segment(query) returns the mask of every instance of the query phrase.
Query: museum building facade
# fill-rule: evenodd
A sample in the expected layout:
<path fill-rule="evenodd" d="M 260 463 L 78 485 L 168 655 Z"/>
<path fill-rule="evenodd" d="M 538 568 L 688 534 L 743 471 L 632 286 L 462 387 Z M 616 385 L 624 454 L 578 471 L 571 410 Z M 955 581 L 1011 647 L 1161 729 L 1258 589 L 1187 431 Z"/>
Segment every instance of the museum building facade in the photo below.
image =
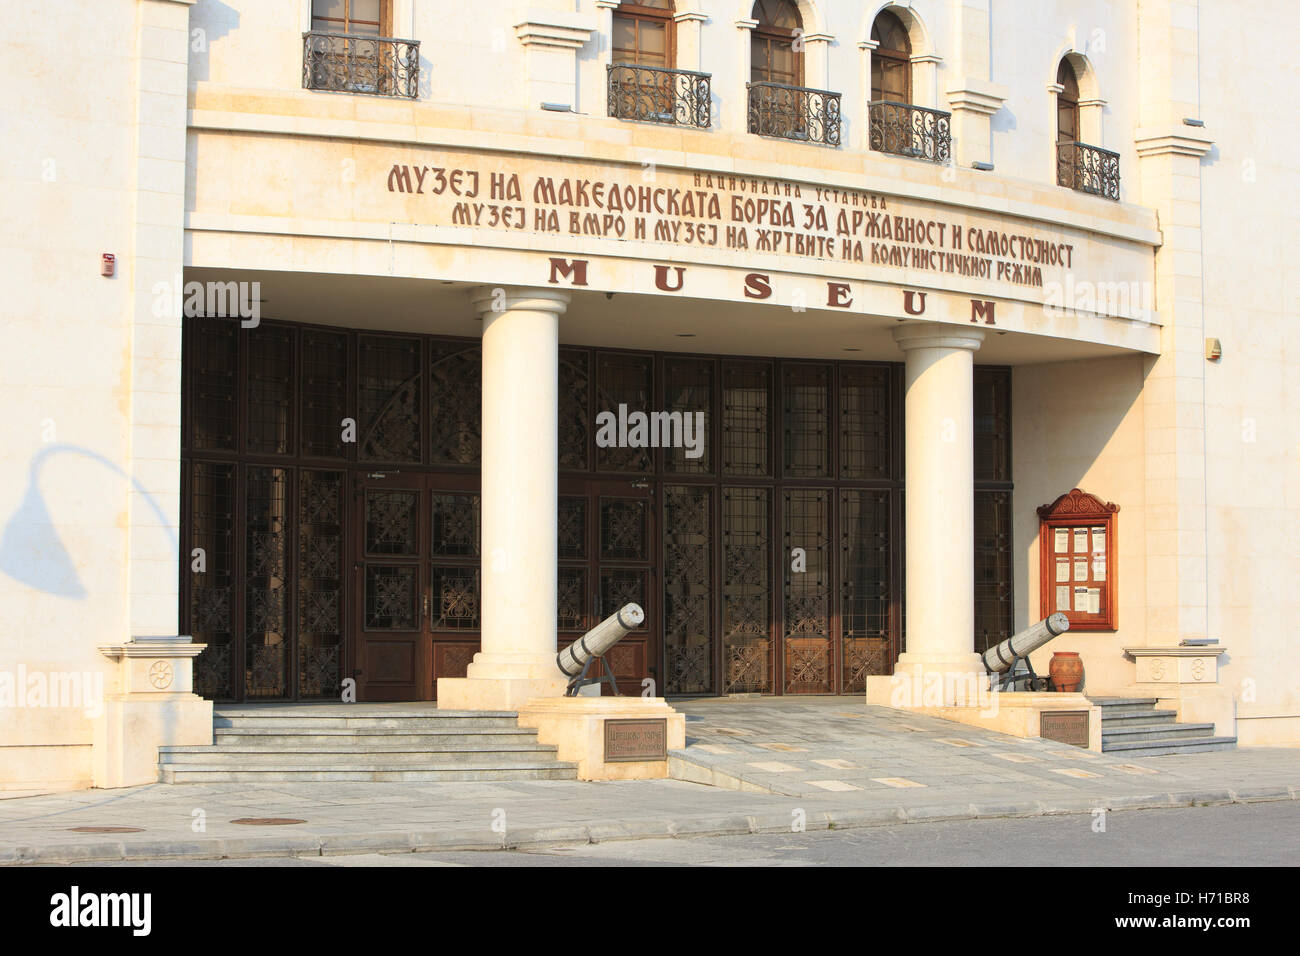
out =
<path fill-rule="evenodd" d="M 1033 658 L 1040 671 L 1054 649 L 1080 653 L 1090 695 L 1153 697 L 1245 744 L 1300 743 L 1299 661 L 1267 593 L 1300 575 L 1293 321 L 1277 299 L 1276 256 L 1247 251 L 1264 234 L 1294 250 L 1296 163 L 1256 134 L 1265 111 L 1231 95 L 1256 67 L 1234 64 L 1219 37 L 1281 37 L 1214 0 L 1140 6 L 1054 0 L 1009 12 L 986 0 L 856 4 L 847 0 L 581 0 L 577 3 L 414 4 L 413 0 L 298 0 L 277 4 L 112 0 L 96 25 L 69 11 L 30 23 L 4 71 L 34 108 L 6 118 L 40 160 L 9 174 L 16 318 L 3 387 L 21 411 L 6 447 L 3 669 L 96 675 L 117 708 L 4 707 L 5 786 L 89 784 L 131 747 L 128 712 L 141 688 L 222 702 L 360 699 L 508 710 L 555 685 L 554 653 L 630 600 L 646 619 L 609 657 L 626 694 L 863 694 L 872 675 L 978 671 L 978 653 L 1056 611 L 1072 629 Z M 36 64 L 65 44 L 86 51 L 67 90 L 41 87 Z M 61 321 L 61 359 L 42 336 Z"/>

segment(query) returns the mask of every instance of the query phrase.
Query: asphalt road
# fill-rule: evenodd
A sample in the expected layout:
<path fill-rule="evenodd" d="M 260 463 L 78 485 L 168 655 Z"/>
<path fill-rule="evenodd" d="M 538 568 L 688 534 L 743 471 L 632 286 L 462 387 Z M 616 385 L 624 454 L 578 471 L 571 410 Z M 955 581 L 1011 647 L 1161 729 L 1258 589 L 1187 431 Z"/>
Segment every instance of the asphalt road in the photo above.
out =
<path fill-rule="evenodd" d="M 1016 819 L 960 821 L 809 832 L 712 837 L 653 839 L 509 851 L 451 852 L 114 864 L 108 866 L 262 867 L 414 867 L 476 866 L 495 867 L 677 866 L 1007 866 L 1067 863 L 1071 866 L 1294 866 L 1300 859 L 1300 801 L 1285 801 L 1176 809 L 1109 812 L 1102 821 L 1088 814 Z"/>

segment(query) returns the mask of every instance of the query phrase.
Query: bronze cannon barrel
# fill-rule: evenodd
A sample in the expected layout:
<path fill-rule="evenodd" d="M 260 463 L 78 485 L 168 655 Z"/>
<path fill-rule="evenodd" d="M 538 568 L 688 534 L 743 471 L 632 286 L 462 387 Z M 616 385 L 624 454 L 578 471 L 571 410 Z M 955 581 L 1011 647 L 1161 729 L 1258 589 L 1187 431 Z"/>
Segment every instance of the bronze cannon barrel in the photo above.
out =
<path fill-rule="evenodd" d="M 1003 673 L 1018 659 L 1023 658 L 1069 628 L 1069 621 L 1065 614 L 1058 612 L 1016 634 L 984 652 L 982 656 L 985 667 L 990 673 Z"/>
<path fill-rule="evenodd" d="M 557 666 L 566 676 L 573 678 L 581 674 L 583 667 L 591 658 L 603 656 L 608 650 L 628 633 L 642 624 L 646 618 L 643 610 L 637 603 L 628 603 L 557 654 Z"/>

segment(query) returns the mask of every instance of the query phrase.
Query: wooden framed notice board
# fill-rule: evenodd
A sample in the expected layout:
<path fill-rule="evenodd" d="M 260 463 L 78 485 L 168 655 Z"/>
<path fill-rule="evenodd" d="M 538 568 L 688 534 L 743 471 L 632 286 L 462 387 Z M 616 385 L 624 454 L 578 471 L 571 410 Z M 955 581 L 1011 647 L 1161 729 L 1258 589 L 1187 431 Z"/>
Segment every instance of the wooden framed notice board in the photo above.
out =
<path fill-rule="evenodd" d="M 1068 616 L 1071 630 L 1113 631 L 1117 629 L 1117 589 L 1116 530 L 1118 507 L 1076 488 L 1037 510 L 1040 520 L 1040 618 L 1060 611 Z"/>

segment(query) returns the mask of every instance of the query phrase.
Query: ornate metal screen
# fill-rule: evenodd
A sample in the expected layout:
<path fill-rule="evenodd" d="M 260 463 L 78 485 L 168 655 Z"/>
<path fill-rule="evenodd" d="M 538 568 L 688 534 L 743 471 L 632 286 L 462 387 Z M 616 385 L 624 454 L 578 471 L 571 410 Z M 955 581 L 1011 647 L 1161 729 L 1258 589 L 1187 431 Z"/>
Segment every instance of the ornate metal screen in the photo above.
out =
<path fill-rule="evenodd" d="M 874 150 L 946 164 L 951 158 L 951 113 L 903 103 L 880 100 L 869 104 L 869 147 Z"/>
<path fill-rule="evenodd" d="M 699 694 L 712 692 L 713 578 L 713 555 L 712 488 L 692 485 L 669 485 L 664 488 L 665 525 L 663 539 L 665 693 L 674 694 Z"/>
<path fill-rule="evenodd" d="M 419 41 L 359 35 L 311 31 L 303 34 L 303 88 L 313 90 L 358 93 L 415 99 L 419 96 Z"/>
<path fill-rule="evenodd" d="M 1119 153 L 1082 143 L 1058 143 L 1058 184 L 1115 201 L 1119 201 Z"/>
<path fill-rule="evenodd" d="M 834 649 L 831 637 L 831 492 L 826 489 L 790 489 L 783 494 L 783 549 L 781 557 L 784 580 L 784 621 L 785 693 L 831 693 L 833 688 Z"/>
<path fill-rule="evenodd" d="M 608 115 L 616 118 L 708 129 L 711 121 L 711 75 L 695 71 L 626 64 L 607 65 Z"/>
<path fill-rule="evenodd" d="M 722 490 L 723 512 L 723 582 L 721 595 L 723 603 L 723 693 L 772 692 L 771 640 L 773 631 L 771 574 L 770 489 L 757 487 L 724 486 Z"/>
<path fill-rule="evenodd" d="M 752 82 L 748 84 L 748 127 L 750 133 L 831 146 L 839 146 L 841 141 L 840 93 L 769 82 Z"/>

